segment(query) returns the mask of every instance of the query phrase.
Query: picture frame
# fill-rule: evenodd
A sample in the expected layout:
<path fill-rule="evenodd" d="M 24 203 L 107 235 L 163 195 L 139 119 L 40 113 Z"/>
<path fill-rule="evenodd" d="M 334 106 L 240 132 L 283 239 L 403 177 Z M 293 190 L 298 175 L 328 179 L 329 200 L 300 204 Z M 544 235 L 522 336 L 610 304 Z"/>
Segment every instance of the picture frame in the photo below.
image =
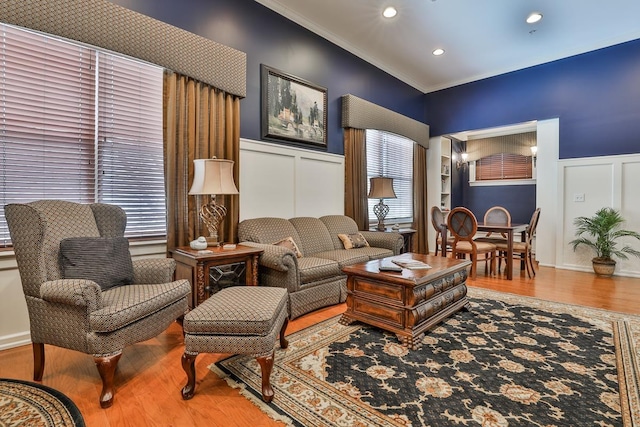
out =
<path fill-rule="evenodd" d="M 308 81 L 268 66 L 261 63 L 261 92 L 262 96 L 261 115 L 261 131 L 263 139 L 272 140 L 276 142 L 289 143 L 321 149 L 327 147 L 327 89 Z"/>

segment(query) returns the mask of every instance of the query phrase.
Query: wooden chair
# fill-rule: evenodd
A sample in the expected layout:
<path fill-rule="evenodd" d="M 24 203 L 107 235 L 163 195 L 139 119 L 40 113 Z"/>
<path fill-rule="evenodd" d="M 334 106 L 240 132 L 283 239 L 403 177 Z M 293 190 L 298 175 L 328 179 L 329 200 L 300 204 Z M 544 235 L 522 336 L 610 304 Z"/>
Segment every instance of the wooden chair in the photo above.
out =
<path fill-rule="evenodd" d="M 513 249 L 514 259 L 519 259 L 524 258 L 524 262 L 529 279 L 535 277 L 536 272 L 535 271 L 532 253 L 532 244 L 540 214 L 540 208 L 537 208 L 532 215 L 530 223 L 525 232 L 525 242 L 513 242 Z M 505 256 L 507 249 L 507 242 L 502 243 L 497 243 L 496 247 L 499 253 L 499 258 L 506 258 Z M 505 260 L 505 262 L 513 262 L 513 260 Z"/>
<path fill-rule="evenodd" d="M 472 262 L 471 273 L 471 280 L 476 278 L 478 255 L 485 254 L 485 262 L 490 264 L 489 273 L 493 274 L 495 270 L 496 249 L 496 245 L 492 243 L 474 241 L 474 237 L 477 231 L 477 219 L 471 211 L 463 207 L 457 207 L 450 212 L 447 219 L 448 228 L 454 237 L 454 242 L 452 245 L 452 257 L 456 258 L 464 254 L 469 254 Z M 486 265 L 485 271 L 488 269 Z"/>
<path fill-rule="evenodd" d="M 484 216 L 484 224 L 511 226 L 511 218 L 510 214 L 506 208 L 499 206 L 493 206 L 487 210 Z M 484 236 L 475 238 L 475 241 L 487 242 L 490 243 L 504 243 L 507 236 L 503 234 L 500 236 L 492 236 L 493 232 L 489 232 Z"/>
<path fill-rule="evenodd" d="M 431 215 L 431 221 L 432 225 L 436 232 L 436 239 L 435 256 L 438 256 L 439 249 L 445 256 L 448 251 L 451 252 L 451 246 L 454 240 L 453 236 L 448 236 L 447 240 L 445 245 L 442 244 L 442 233 L 441 226 L 446 228 L 446 224 L 443 213 L 438 206 L 433 206 L 430 211 Z"/>

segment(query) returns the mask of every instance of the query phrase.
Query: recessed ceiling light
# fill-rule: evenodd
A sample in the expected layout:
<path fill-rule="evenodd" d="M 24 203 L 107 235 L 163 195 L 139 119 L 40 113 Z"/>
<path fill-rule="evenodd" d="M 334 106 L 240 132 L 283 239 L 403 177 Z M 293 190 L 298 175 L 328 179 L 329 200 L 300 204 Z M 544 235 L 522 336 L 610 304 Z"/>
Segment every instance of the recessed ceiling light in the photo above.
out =
<path fill-rule="evenodd" d="M 395 7 L 390 6 L 386 8 L 385 8 L 383 12 L 383 16 L 387 18 L 392 18 L 396 16 L 397 15 L 397 11 L 395 8 Z"/>
<path fill-rule="evenodd" d="M 438 48 L 431 53 L 435 56 L 439 56 L 444 54 L 444 49 Z"/>
<path fill-rule="evenodd" d="M 543 17 L 543 15 L 541 13 L 537 12 L 533 12 L 527 17 L 526 22 L 530 24 L 536 23 L 536 22 L 540 21 Z"/>

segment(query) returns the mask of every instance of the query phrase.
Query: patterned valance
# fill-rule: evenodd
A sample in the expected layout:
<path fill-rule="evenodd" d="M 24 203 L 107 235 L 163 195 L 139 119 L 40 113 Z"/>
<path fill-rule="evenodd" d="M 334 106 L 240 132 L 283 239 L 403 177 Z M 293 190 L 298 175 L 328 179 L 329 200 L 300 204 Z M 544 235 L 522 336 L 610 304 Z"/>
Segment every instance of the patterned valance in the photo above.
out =
<path fill-rule="evenodd" d="M 537 146 L 537 131 L 507 135 L 478 139 L 468 140 L 466 144 L 466 151 L 468 155 L 468 161 L 474 161 L 494 154 L 503 153 L 517 154 L 525 156 L 532 156 L 531 146 Z"/>
<path fill-rule="evenodd" d="M 370 129 L 376 129 L 390 132 L 404 136 L 418 143 L 426 148 L 429 148 L 429 126 L 425 124 L 360 98 L 353 95 L 348 94 L 342 96 L 342 128 Z"/>
<path fill-rule="evenodd" d="M 104 0 L 1 0 L 0 5 L 0 21 L 89 44 L 150 62 L 191 77 L 224 91 L 240 97 L 246 97 L 246 53 L 239 51 Z"/>

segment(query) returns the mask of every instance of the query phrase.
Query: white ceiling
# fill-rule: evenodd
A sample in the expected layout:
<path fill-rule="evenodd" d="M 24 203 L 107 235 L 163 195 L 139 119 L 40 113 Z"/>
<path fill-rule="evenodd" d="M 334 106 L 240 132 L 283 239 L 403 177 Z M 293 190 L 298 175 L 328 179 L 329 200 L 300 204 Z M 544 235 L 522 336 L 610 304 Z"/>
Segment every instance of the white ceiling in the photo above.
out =
<path fill-rule="evenodd" d="M 342 47 L 410 85 L 426 93 L 574 55 L 635 39 L 640 38 L 640 0 L 255 0 L 260 3 Z M 397 16 L 391 20 L 381 17 L 383 7 L 394 5 L 398 11 Z M 537 24 L 526 24 L 525 19 L 533 11 L 541 12 L 545 17 Z M 436 47 L 445 49 L 445 55 L 435 57 L 431 53 Z"/>

